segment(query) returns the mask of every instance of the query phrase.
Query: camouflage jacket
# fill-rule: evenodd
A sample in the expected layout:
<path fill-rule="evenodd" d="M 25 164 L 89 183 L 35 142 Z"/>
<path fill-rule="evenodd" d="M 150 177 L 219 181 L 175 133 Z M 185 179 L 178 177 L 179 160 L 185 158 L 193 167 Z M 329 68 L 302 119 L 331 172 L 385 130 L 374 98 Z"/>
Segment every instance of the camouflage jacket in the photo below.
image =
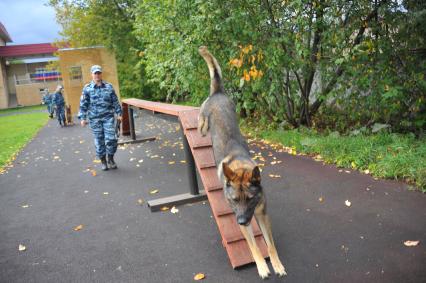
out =
<path fill-rule="evenodd" d="M 98 86 L 92 81 L 83 88 L 82 94 L 80 100 L 80 110 L 78 116 L 78 118 L 83 120 L 110 117 L 115 113 L 120 116 L 122 112 L 121 106 L 112 85 L 106 82 L 102 81 L 101 86 Z"/>
<path fill-rule="evenodd" d="M 63 96 L 61 92 L 57 92 L 53 94 L 53 100 L 54 104 L 58 107 L 63 107 L 65 106 L 65 102 Z"/>

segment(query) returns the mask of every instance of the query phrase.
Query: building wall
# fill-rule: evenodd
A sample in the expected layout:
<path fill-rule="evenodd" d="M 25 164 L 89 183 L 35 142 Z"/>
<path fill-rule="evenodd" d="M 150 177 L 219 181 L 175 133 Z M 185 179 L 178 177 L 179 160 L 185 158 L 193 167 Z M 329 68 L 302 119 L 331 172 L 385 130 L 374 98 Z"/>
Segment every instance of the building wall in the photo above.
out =
<path fill-rule="evenodd" d="M 0 109 L 3 109 L 8 108 L 9 101 L 8 88 L 7 84 L 6 71 L 5 60 L 2 58 L 0 58 Z"/>
<path fill-rule="evenodd" d="M 83 87 L 92 80 L 90 69 L 92 65 L 98 65 L 102 66 L 103 72 L 103 80 L 112 84 L 116 92 L 118 97 L 120 97 L 117 73 L 115 56 L 102 47 L 91 47 L 87 48 L 65 49 L 58 49 L 60 70 L 62 75 L 64 88 L 64 97 L 66 101 L 71 107 L 72 114 L 77 114 L 79 110 L 80 99 Z M 71 79 L 70 69 L 81 67 L 81 79 Z"/>
<path fill-rule="evenodd" d="M 32 84 L 16 85 L 16 94 L 17 100 L 19 105 L 26 106 L 37 105 L 41 104 L 43 93 L 44 88 L 48 88 L 50 93 L 54 92 L 58 84 L 55 80 L 51 82 Z"/>

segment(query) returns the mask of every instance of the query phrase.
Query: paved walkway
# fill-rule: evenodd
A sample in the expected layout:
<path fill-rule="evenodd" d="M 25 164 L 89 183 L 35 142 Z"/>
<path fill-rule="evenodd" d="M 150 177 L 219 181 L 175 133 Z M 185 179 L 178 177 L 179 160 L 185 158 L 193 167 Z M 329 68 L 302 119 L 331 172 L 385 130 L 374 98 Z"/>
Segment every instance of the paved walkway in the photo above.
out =
<path fill-rule="evenodd" d="M 256 267 L 251 265 L 235 271 L 230 266 L 208 203 L 181 206 L 178 213 L 164 212 L 151 213 L 146 206 L 146 200 L 188 192 L 187 184 L 181 139 L 175 123 L 144 115 L 136 120 L 139 136 L 158 135 L 157 141 L 119 148 L 116 158 L 119 170 L 103 172 L 95 161 L 94 148 L 90 131 L 79 126 L 59 128 L 55 120 L 51 120 L 19 155 L 7 174 L 0 175 L 0 282 L 192 282 L 195 274 L 200 272 L 206 275 L 204 282 L 259 282 Z M 336 168 L 308 158 L 275 151 L 267 145 L 250 142 L 254 154 L 262 153 L 266 165 L 262 173 L 277 248 L 288 273 L 286 278 L 278 278 L 273 275 L 268 282 L 426 282 L 426 195 L 418 192 L 408 191 L 407 186 L 399 182 L 375 180 L 369 176 Z M 406 240 L 421 240 L 417 247 L 403 246 Z M 26 251 L 17 251 L 20 243 L 26 247 Z M 159 192 L 153 195 L 148 192 L 156 188 Z M 83 225 L 80 231 L 73 230 L 79 225 Z M 351 201 L 351 206 L 344 205 L 346 200 Z"/>

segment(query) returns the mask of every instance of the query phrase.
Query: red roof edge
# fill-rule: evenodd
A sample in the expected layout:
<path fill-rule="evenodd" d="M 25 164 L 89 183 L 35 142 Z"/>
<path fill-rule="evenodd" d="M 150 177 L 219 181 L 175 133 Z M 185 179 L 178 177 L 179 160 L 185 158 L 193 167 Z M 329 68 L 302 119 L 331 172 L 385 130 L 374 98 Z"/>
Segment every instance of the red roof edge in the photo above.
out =
<path fill-rule="evenodd" d="M 58 48 L 51 43 L 41 43 L 39 44 L 30 44 L 18 45 L 0 46 L 0 57 L 9 57 L 18 56 L 35 55 L 48 54 L 52 54 L 58 50 Z"/>

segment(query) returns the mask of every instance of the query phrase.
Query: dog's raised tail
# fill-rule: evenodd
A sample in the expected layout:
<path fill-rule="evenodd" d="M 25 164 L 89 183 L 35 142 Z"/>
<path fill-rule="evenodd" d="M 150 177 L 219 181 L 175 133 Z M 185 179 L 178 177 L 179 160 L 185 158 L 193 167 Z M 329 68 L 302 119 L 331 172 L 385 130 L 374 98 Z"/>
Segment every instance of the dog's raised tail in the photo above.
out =
<path fill-rule="evenodd" d="M 223 93 L 224 91 L 223 85 L 222 82 L 222 76 L 220 67 L 217 61 L 213 55 L 209 52 L 206 46 L 203 46 L 199 47 L 199 52 L 206 62 L 208 66 L 211 80 L 210 89 L 210 95 L 212 95 L 216 93 Z"/>

